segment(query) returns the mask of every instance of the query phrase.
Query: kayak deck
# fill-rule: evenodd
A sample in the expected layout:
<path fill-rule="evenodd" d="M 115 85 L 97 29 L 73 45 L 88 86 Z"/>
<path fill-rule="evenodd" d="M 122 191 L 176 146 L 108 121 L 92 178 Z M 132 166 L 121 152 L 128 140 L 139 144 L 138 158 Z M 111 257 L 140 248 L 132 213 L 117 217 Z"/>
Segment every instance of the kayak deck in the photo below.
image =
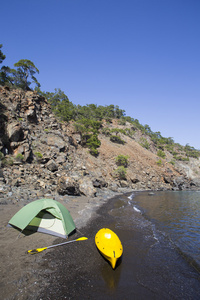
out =
<path fill-rule="evenodd" d="M 111 230 L 107 228 L 101 228 L 97 233 L 95 237 L 95 243 L 97 247 L 104 257 L 110 262 L 113 269 L 115 268 L 117 261 L 121 256 L 123 252 L 123 248 L 120 240 L 116 234 Z"/>

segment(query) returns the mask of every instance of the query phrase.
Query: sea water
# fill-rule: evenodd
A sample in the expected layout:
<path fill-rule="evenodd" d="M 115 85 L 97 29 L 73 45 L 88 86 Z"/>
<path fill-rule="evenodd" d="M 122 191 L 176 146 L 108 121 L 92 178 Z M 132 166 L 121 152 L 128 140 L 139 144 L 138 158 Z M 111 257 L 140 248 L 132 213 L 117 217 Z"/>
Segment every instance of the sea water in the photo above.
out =
<path fill-rule="evenodd" d="M 156 229 L 169 238 L 171 241 L 184 256 L 189 261 L 200 270 L 200 192 L 196 191 L 184 191 L 174 192 L 166 191 L 168 192 L 141 193 L 136 196 L 133 192 L 129 197 L 130 198 L 129 203 L 133 208 L 136 211 L 152 222 L 152 226 L 155 225 Z"/>
<path fill-rule="evenodd" d="M 114 197 L 98 210 L 96 218 L 89 223 L 85 228 L 81 229 L 88 238 L 87 242 L 75 243 L 61 249 L 55 249 L 50 256 L 50 260 L 56 262 L 56 272 L 51 275 L 51 281 L 43 299 L 120 299 L 153 300 L 168 299 L 193 300 L 200 299 L 200 198 L 200 192 L 190 191 L 173 192 L 169 191 L 157 192 L 135 192 Z M 108 261 L 103 258 L 95 246 L 95 235 L 100 228 L 111 228 L 119 237 L 123 246 L 123 254 L 114 271 Z"/>

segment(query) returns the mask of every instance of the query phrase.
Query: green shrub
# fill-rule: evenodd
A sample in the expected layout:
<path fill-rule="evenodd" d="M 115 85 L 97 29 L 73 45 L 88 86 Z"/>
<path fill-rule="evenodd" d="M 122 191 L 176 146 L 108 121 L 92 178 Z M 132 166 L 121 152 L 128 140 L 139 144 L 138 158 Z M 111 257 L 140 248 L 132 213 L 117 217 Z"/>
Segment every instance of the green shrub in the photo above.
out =
<path fill-rule="evenodd" d="M 91 134 L 87 136 L 87 139 L 86 144 L 89 149 L 95 149 L 99 147 L 100 147 L 101 143 L 99 139 L 98 140 L 98 135 L 96 134 Z"/>
<path fill-rule="evenodd" d="M 79 134 L 83 134 L 87 131 L 85 126 L 79 123 L 75 123 L 74 125 L 75 131 L 81 133 Z"/>
<path fill-rule="evenodd" d="M 198 158 L 200 157 L 200 152 L 196 150 L 196 151 L 188 153 L 186 154 L 190 157 L 199 159 Z"/>
<path fill-rule="evenodd" d="M 34 152 L 34 156 L 35 155 L 37 159 L 42 159 L 43 155 L 39 152 Z"/>
<path fill-rule="evenodd" d="M 160 150 L 164 151 L 164 145 L 160 144 L 157 144 L 157 148 Z"/>
<path fill-rule="evenodd" d="M 105 120 L 107 124 L 111 124 L 112 122 L 112 118 L 107 118 L 106 116 Z"/>
<path fill-rule="evenodd" d="M 82 146 L 85 146 L 89 148 L 91 150 L 89 151 L 93 156 L 97 156 L 99 152 L 97 150 L 98 146 L 99 148 L 101 144 L 101 142 L 98 138 L 98 135 L 97 134 L 89 133 L 88 134 L 84 134 L 81 139 L 81 142 Z"/>
<path fill-rule="evenodd" d="M 102 125 L 103 124 L 99 121 L 92 120 L 84 118 L 79 120 L 78 120 L 76 124 L 74 124 L 75 130 L 80 133 L 81 137 L 81 145 L 84 146 L 88 147 L 90 149 L 90 153 L 94 156 L 97 156 L 98 154 L 97 148 L 100 147 L 101 143 L 99 139 L 98 138 L 98 134 Z"/>
<path fill-rule="evenodd" d="M 117 135 L 120 133 L 126 135 L 127 135 L 126 130 L 118 128 L 114 128 L 110 130 L 111 133 L 115 133 Z"/>
<path fill-rule="evenodd" d="M 122 180 L 125 179 L 126 179 L 126 174 L 127 172 L 124 166 L 120 166 L 115 170 L 114 174 L 115 172 L 115 176 Z"/>
<path fill-rule="evenodd" d="M 170 144 L 166 144 L 168 145 L 165 145 L 165 149 L 169 151 L 171 153 L 173 153 L 174 149 L 174 146 Z"/>
<path fill-rule="evenodd" d="M 9 157 L 7 158 L 4 157 L 2 160 L 2 166 L 12 166 L 13 164 L 13 159 Z"/>
<path fill-rule="evenodd" d="M 128 156 L 122 155 L 118 155 L 116 158 L 116 162 L 118 166 L 122 166 L 127 167 L 128 165 Z"/>
<path fill-rule="evenodd" d="M 132 137 L 133 137 L 134 133 L 135 133 L 133 129 L 127 128 L 125 130 L 127 136 Z"/>
<path fill-rule="evenodd" d="M 24 159 L 24 156 L 20 153 L 18 153 L 15 158 L 17 161 L 21 161 L 21 163 Z"/>
<path fill-rule="evenodd" d="M 1 161 L 4 157 L 4 154 L 0 151 L 0 159 Z"/>
<path fill-rule="evenodd" d="M 110 129 L 108 127 L 104 127 L 101 132 L 103 133 L 101 134 L 104 134 L 106 136 L 110 136 Z"/>
<path fill-rule="evenodd" d="M 178 154 L 178 152 L 174 151 L 173 151 L 170 153 L 174 156 L 177 156 Z"/>
<path fill-rule="evenodd" d="M 140 140 L 140 145 L 144 148 L 148 150 L 150 146 L 147 140 L 147 138 L 146 140 L 143 136 Z"/>
<path fill-rule="evenodd" d="M 157 165 L 161 166 L 162 164 L 162 160 L 160 159 L 156 162 L 157 164 Z"/>
<path fill-rule="evenodd" d="M 187 144 L 184 148 L 185 154 L 186 152 L 187 157 L 199 158 L 200 156 L 200 151 L 195 149 L 195 148 L 190 146 Z"/>
<path fill-rule="evenodd" d="M 171 160 L 169 163 L 173 165 L 175 165 L 175 161 Z"/>
<path fill-rule="evenodd" d="M 165 152 L 161 151 L 163 150 L 158 150 L 157 155 L 160 157 L 164 159 L 166 156 Z"/>
<path fill-rule="evenodd" d="M 91 148 L 89 152 L 90 152 L 90 154 L 96 157 L 99 155 L 99 151 L 97 149 L 93 148 Z"/>
<path fill-rule="evenodd" d="M 120 138 L 119 136 L 111 135 L 110 137 L 110 141 L 114 142 L 115 143 L 121 144 L 125 144 L 125 141 Z"/>
<path fill-rule="evenodd" d="M 176 156 L 176 160 L 183 161 L 189 161 L 189 158 L 188 157 Z"/>
<path fill-rule="evenodd" d="M 189 157 L 184 157 L 183 156 L 182 161 L 189 161 Z"/>
<path fill-rule="evenodd" d="M 120 125 L 124 125 L 125 126 L 126 125 L 126 121 L 122 119 L 120 119 L 118 123 Z"/>
<path fill-rule="evenodd" d="M 83 119 L 78 120 L 76 124 L 74 124 L 76 128 L 80 128 L 79 127 L 81 124 L 84 128 L 85 129 L 90 129 L 91 131 L 95 131 L 93 130 L 97 131 L 101 128 L 102 124 L 100 121 L 98 121 L 90 119 L 83 118 Z"/>

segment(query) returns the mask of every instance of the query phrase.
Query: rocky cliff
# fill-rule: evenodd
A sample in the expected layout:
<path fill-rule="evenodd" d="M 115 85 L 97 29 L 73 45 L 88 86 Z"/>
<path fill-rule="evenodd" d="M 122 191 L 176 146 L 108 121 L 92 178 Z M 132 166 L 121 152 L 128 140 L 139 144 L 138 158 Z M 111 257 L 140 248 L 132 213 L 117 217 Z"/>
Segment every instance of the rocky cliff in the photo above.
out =
<path fill-rule="evenodd" d="M 11 90 L 6 87 L 0 87 L 0 186 L 0 198 L 9 201 L 18 201 L 22 194 L 24 198 L 58 194 L 63 195 L 86 195 L 92 197 L 99 195 L 104 191 L 143 190 L 167 190 L 200 189 L 200 159 L 190 158 L 189 162 L 180 162 L 176 161 L 174 166 L 170 163 L 171 153 L 166 153 L 166 160 L 162 159 L 162 164 L 157 164 L 159 158 L 156 153 L 153 142 L 149 141 L 150 145 L 149 151 L 142 147 L 138 142 L 144 134 L 137 129 L 133 137 L 121 134 L 125 143 L 121 144 L 113 143 L 107 136 L 100 133 L 99 137 L 101 144 L 98 157 L 91 156 L 87 148 L 81 146 L 80 135 L 76 132 L 72 122 L 68 123 L 59 122 L 55 117 L 47 100 L 32 91 L 25 92 L 19 89 Z M 123 179 L 116 176 L 116 158 L 119 154 L 128 156 L 127 176 Z M 104 122 L 102 126 L 113 128 L 123 128 L 124 124 L 120 126 L 117 120 L 113 120 L 109 125 Z M 127 121 L 125 127 L 131 129 L 131 125 Z"/>

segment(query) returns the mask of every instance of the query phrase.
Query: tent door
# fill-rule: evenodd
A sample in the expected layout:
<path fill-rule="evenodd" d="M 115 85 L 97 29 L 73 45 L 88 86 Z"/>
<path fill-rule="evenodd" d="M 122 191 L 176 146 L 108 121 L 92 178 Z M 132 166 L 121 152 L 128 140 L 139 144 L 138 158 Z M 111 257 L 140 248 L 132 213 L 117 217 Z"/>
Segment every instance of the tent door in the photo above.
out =
<path fill-rule="evenodd" d="M 56 218 L 52 215 L 49 213 L 45 211 L 42 211 L 31 221 L 26 229 L 36 231 L 53 235 L 61 237 L 66 238 L 67 236 L 64 229 L 62 221 Z"/>

